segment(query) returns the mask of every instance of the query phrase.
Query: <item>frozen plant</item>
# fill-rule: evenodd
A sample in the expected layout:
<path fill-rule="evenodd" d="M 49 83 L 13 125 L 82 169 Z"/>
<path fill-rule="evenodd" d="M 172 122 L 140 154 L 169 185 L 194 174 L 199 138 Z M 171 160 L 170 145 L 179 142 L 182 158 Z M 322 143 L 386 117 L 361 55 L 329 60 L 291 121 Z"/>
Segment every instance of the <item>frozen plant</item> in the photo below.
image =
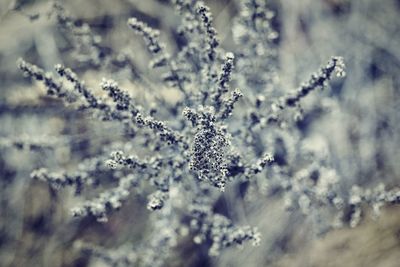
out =
<path fill-rule="evenodd" d="M 48 166 L 32 171 L 31 177 L 48 183 L 55 192 L 73 186 L 79 201 L 70 211 L 75 218 L 95 218 L 98 222 L 107 223 L 110 217 L 135 195 L 144 196 L 153 229 L 140 245 L 127 245 L 114 249 L 107 249 L 80 242 L 77 247 L 112 266 L 163 266 L 183 239 L 188 238 L 200 249 L 206 248 L 209 256 L 218 257 L 226 248 L 250 242 L 254 247 L 262 243 L 262 235 L 256 227 L 245 225 L 229 210 L 219 210 L 218 205 L 223 199 L 238 198 L 242 201 L 264 202 L 278 194 L 285 208 L 293 212 L 297 210 L 313 221 L 317 234 L 321 234 L 335 227 L 347 224 L 353 227 L 359 223 L 363 204 L 370 204 L 377 215 L 384 204 L 400 202 L 399 189 L 386 189 L 383 184 L 372 190 L 362 189 L 354 184 L 351 190 L 344 189 L 343 182 L 346 176 L 335 169 L 329 149 L 324 150 L 324 142 L 315 150 L 299 126 L 309 110 L 301 104 L 309 97 L 329 88 L 330 80 L 345 77 L 344 58 L 337 56 L 332 57 L 296 89 L 292 90 L 279 82 L 279 31 L 273 27 L 274 12 L 261 0 L 240 0 L 240 12 L 234 20 L 233 35 L 235 45 L 230 53 L 221 46 L 210 9 L 203 1 L 187 0 L 173 0 L 171 4 L 176 10 L 182 24 L 178 27 L 180 51 L 170 53 L 160 31 L 138 18 L 130 18 L 127 23 L 135 35 L 142 38 L 151 58 L 149 66 L 160 77 L 151 82 L 154 87 L 169 88 L 174 96 L 172 104 L 155 91 L 151 98 L 137 99 L 114 79 L 113 74 L 127 69 L 136 77 L 134 65 L 129 56 L 112 50 L 107 54 L 102 53 L 104 46 L 86 23 L 79 25 L 66 12 L 58 2 L 52 7 L 57 23 L 73 42 L 77 67 L 56 64 L 53 74 L 21 58 L 17 64 L 24 75 L 43 84 L 49 96 L 60 100 L 69 108 L 74 109 L 100 123 L 110 123 L 123 134 L 112 134 L 97 152 L 87 156 L 74 170 L 54 169 Z M 109 71 L 96 88 L 91 88 L 81 79 L 78 66 L 84 69 L 99 69 Z M 54 146 L 51 138 L 42 143 L 33 139 L 22 145 L 9 139 L 1 142 L 6 147 L 28 147 L 32 150 Z M 139 78 L 136 82 L 146 88 L 147 82 Z M 262 200 L 251 199 L 260 193 Z"/>

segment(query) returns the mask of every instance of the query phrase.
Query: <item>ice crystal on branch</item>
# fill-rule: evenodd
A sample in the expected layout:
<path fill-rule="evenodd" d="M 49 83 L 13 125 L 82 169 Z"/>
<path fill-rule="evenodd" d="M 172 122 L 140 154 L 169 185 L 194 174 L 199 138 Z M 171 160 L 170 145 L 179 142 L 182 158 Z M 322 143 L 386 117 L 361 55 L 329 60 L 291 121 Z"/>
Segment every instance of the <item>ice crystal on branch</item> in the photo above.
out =
<path fill-rule="evenodd" d="M 229 147 L 229 141 L 222 130 L 217 128 L 211 124 L 198 127 L 194 139 L 191 150 L 191 155 L 190 168 L 198 173 L 200 179 L 209 181 L 218 187 L 223 190 L 225 183 L 225 179 L 227 168 L 225 160 L 226 156 L 226 151 Z"/>
<path fill-rule="evenodd" d="M 345 77 L 344 64 L 342 57 L 332 57 L 330 61 L 316 73 L 312 74 L 310 80 L 304 83 L 291 95 L 289 95 L 280 100 L 280 108 L 282 109 L 286 106 L 292 107 L 296 105 L 301 99 L 305 97 L 311 92 L 317 89 L 326 87 L 327 83 L 332 77 L 333 74 L 336 73 L 337 77 Z"/>

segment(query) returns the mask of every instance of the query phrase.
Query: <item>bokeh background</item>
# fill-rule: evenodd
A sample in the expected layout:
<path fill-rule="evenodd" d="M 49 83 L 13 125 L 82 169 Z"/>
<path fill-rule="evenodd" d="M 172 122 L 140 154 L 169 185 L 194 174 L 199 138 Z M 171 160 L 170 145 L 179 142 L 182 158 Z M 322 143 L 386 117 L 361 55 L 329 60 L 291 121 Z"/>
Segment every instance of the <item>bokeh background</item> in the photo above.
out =
<path fill-rule="evenodd" d="M 46 0 L 0 0 L 0 266 L 105 266 L 102 262 L 91 258 L 77 249 L 77 242 L 84 241 L 111 248 L 128 242 L 136 244 L 151 230 L 146 224 L 148 214 L 143 196 L 132 196 L 119 211 L 113 214 L 106 225 L 91 219 L 73 220 L 68 210 L 79 200 L 69 190 L 54 192 L 46 184 L 30 179 L 30 171 L 43 166 L 71 169 L 86 157 L 98 153 L 109 140 L 123 134 L 112 122 L 100 123 L 52 98 L 46 97 L 43 86 L 23 78 L 15 63 L 20 56 L 50 71 L 57 62 L 74 68 L 90 87 L 98 88 L 102 77 L 115 79 L 138 98 L 151 98 L 154 91 L 150 90 L 157 75 L 148 69 L 149 56 L 140 37 L 133 34 L 126 25 L 127 19 L 134 16 L 145 21 L 162 32 L 162 38 L 172 53 L 178 49 L 176 29 L 180 19 L 167 0 L 141 0 L 75 0 L 61 1 L 67 11 L 79 21 L 88 23 L 93 31 L 100 36 L 105 51 L 122 51 L 130 55 L 135 67 L 112 72 L 98 67 L 88 67 L 84 58 L 77 62 L 72 43 L 59 28 L 51 14 L 51 2 Z M 284 1 L 270 0 L 270 6 L 276 13 L 273 26 L 279 33 L 279 81 L 283 88 L 295 88 L 332 55 L 344 56 L 347 67 L 346 80 L 333 84 L 331 89 L 309 100 L 309 105 L 321 104 L 311 115 L 310 122 L 300 126 L 306 129 L 311 147 L 325 146 L 334 159 L 335 167 L 349 185 L 356 183 L 363 186 L 372 186 L 380 182 L 393 186 L 400 186 L 400 0 L 310 0 Z M 258 227 L 263 235 L 262 246 L 255 248 L 246 245 L 241 249 L 230 248 L 217 259 L 210 258 L 189 240 L 181 240 L 167 266 L 371 266 L 394 267 L 400 265 L 400 207 L 385 207 L 380 217 L 374 219 L 367 212 L 359 226 L 353 229 L 347 227 L 316 237 L 310 223 L 305 219 L 284 210 L 279 199 L 261 198 L 254 204 L 246 204 L 244 222 Z M 233 19 L 238 11 L 238 0 L 205 1 L 210 6 L 222 47 L 227 50 L 235 49 L 232 39 Z M 33 151 L 5 145 L 10 138 L 27 140 L 32 137 L 43 138 L 53 137 L 56 148 Z M 158 92 L 164 98 L 175 98 L 166 87 Z M 226 210 L 238 208 L 226 201 Z"/>

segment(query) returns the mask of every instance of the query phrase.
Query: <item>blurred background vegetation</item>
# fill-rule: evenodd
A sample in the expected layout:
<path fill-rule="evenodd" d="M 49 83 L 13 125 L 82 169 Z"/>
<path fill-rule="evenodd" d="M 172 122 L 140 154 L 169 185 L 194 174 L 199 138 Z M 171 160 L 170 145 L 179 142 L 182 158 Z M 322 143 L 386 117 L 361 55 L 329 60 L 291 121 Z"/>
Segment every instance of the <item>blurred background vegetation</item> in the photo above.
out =
<path fill-rule="evenodd" d="M 101 37 L 102 45 L 110 50 L 125 52 L 133 56 L 134 71 L 123 70 L 111 74 L 100 67 L 90 68 L 77 62 L 71 41 L 57 26 L 51 12 L 51 2 L 46 0 L 1 0 L 0 5 L 0 138 L 14 137 L 49 136 L 61 137 L 61 141 L 55 150 L 28 151 L 21 149 L 0 147 L 0 266 L 103 266 L 100 261 L 92 260 L 76 248 L 77 241 L 84 241 L 112 248 L 128 241 L 139 243 L 150 229 L 146 226 L 147 215 L 143 197 L 137 196 L 126 202 L 120 211 L 112 214 L 107 224 L 101 224 L 92 219 L 74 220 L 70 218 L 69 209 L 77 200 L 69 191 L 55 192 L 43 183 L 31 180 L 29 176 L 33 169 L 43 166 L 53 166 L 67 169 L 72 168 L 88 155 L 96 154 L 109 139 L 119 134 L 112 123 L 99 123 L 47 96 L 41 85 L 27 81 L 16 68 L 16 61 L 20 56 L 50 71 L 59 62 L 77 69 L 89 86 L 96 88 L 103 77 L 116 79 L 138 97 L 152 97 L 145 85 L 152 86 L 152 80 L 158 75 L 148 70 L 149 57 L 140 38 L 131 33 L 126 25 L 127 18 L 134 16 L 159 29 L 171 52 L 178 49 L 176 28 L 180 20 L 167 0 L 114 0 L 70 0 L 62 2 L 68 12 L 80 21 L 88 23 L 93 31 Z M 321 136 L 328 136 L 330 147 L 337 159 L 337 169 L 345 173 L 348 180 L 363 185 L 371 185 L 381 181 L 394 186 L 400 184 L 400 104 L 400 1 L 390 0 L 313 0 L 283 1 L 271 0 L 271 7 L 276 13 L 275 26 L 279 33 L 279 66 L 280 82 L 288 88 L 295 88 L 314 70 L 331 55 L 344 56 L 348 67 L 346 82 L 334 85 L 323 99 L 323 105 L 334 109 L 337 102 L 341 105 L 340 113 L 318 115 L 318 122 L 305 125 Z M 218 259 L 210 259 L 189 240 L 182 240 L 167 266 L 366 266 L 399 267 L 400 249 L 400 207 L 386 207 L 378 219 L 373 219 L 367 214 L 359 227 L 334 230 L 316 239 L 308 222 L 284 211 L 280 201 L 270 200 L 248 207 L 248 224 L 258 226 L 263 235 L 263 245 L 258 248 L 246 247 L 241 250 L 230 249 Z M 232 48 L 232 21 L 238 10 L 238 0 L 205 1 L 210 6 L 222 45 L 227 51 Z M 163 88 L 159 93 L 167 98 L 173 98 L 168 88 Z M 68 145 L 63 143 L 66 137 L 70 138 Z"/>

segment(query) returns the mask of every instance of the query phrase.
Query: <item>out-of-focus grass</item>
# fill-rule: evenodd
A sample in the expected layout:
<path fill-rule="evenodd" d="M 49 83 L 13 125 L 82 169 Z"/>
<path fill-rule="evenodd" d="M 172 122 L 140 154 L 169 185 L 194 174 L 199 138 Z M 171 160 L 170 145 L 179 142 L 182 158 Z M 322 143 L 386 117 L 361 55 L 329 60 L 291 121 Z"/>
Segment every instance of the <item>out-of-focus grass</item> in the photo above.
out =
<path fill-rule="evenodd" d="M 399 266 L 400 252 L 400 207 L 392 207 L 382 210 L 382 215 L 378 219 L 374 220 L 369 216 L 357 227 L 353 229 L 346 228 L 332 231 L 322 238 L 315 240 L 304 246 L 298 245 L 291 254 L 290 252 L 271 266 L 276 267 L 340 267 L 344 266 L 361 267 L 395 267 Z"/>

